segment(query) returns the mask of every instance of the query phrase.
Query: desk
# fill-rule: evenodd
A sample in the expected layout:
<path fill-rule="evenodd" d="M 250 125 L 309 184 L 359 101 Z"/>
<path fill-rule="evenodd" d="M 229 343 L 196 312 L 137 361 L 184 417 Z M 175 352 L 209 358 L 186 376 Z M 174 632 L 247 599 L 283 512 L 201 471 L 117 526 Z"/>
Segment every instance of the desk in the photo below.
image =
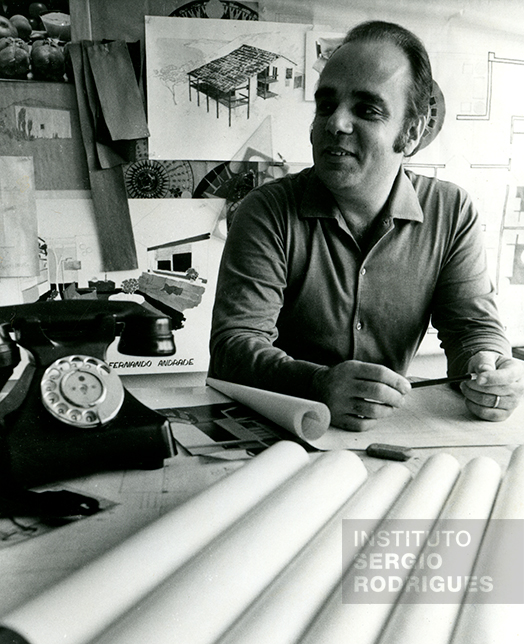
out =
<path fill-rule="evenodd" d="M 221 478 L 242 466 L 244 461 L 227 461 L 206 457 L 190 457 L 182 453 L 166 461 L 163 469 L 152 471 L 136 471 L 101 474 L 66 482 L 68 488 L 109 500 L 116 504 L 106 511 L 59 528 L 44 535 L 4 549 L 0 551 L 0 566 L 2 583 L 0 587 L 0 617 L 62 579 L 122 541 L 127 537 Z M 444 451 L 456 457 L 461 466 L 476 456 L 489 455 L 505 469 L 515 444 L 490 447 L 454 447 L 445 449 L 429 448 L 418 449 L 414 457 L 405 465 L 415 474 L 430 455 Z M 204 401 L 209 396 L 215 401 L 218 394 L 201 387 L 177 389 L 177 398 L 172 401 L 173 406 L 187 404 L 188 398 Z M 369 472 L 377 471 L 384 463 L 358 452 Z"/>

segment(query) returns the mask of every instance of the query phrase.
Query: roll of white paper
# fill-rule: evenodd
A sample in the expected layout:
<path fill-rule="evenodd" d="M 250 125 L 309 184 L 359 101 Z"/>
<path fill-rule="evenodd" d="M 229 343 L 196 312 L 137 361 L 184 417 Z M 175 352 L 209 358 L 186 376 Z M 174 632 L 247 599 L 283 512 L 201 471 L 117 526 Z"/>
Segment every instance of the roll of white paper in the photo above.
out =
<path fill-rule="evenodd" d="M 327 406 L 322 403 L 241 385 L 211 378 L 207 378 L 207 384 L 235 400 L 251 408 L 307 442 L 313 444 L 315 440 L 323 436 L 330 426 L 330 412 Z"/>
<path fill-rule="evenodd" d="M 186 643 L 199 644 L 214 643 L 326 523 L 366 478 L 365 468 L 357 456 L 348 452 L 331 452 L 322 455 L 276 491 L 208 546 L 158 588 L 137 607 L 95 641 L 99 644 L 142 644 L 149 641 L 158 644 Z"/>
<path fill-rule="evenodd" d="M 461 604 L 486 525 L 488 521 L 499 485 L 501 474 L 500 466 L 492 459 L 487 457 L 478 457 L 468 462 L 462 472 L 433 529 L 433 538 L 428 539 L 428 543 L 437 543 L 437 547 L 424 547 L 425 561 L 434 552 L 446 563 L 446 558 L 451 558 L 454 587 L 458 589 L 453 603 L 434 603 L 427 600 L 423 593 L 418 593 L 418 601 L 411 604 L 410 591 L 404 590 L 379 640 L 381 644 L 448 644 L 460 609 Z M 456 534 L 463 533 L 463 543 L 469 542 L 467 546 L 460 548 L 460 558 L 456 557 L 456 552 L 452 553 L 444 533 L 447 529 L 450 537 L 453 530 Z M 422 587 L 422 578 L 428 571 L 424 569 L 418 569 L 411 572 L 416 578 L 413 584 L 414 589 Z M 477 639 L 467 640 L 476 643 Z M 434 574 L 441 574 L 440 570 Z"/>
<path fill-rule="evenodd" d="M 91 640 L 224 530 L 310 461 L 307 452 L 296 443 L 284 441 L 274 445 L 239 469 L 137 533 L 103 556 L 78 571 L 41 595 L 4 617 L 0 625 L 20 633 L 32 644 L 55 644 L 62 641 L 71 644 L 83 644 Z"/>
<path fill-rule="evenodd" d="M 522 581 L 524 577 L 524 541 L 522 537 L 522 527 L 524 519 L 524 446 L 520 445 L 513 453 L 500 487 L 473 572 L 473 576 L 483 576 L 485 571 L 492 572 L 493 589 L 496 594 L 500 587 L 507 595 L 507 603 L 494 603 L 490 594 L 483 595 L 477 591 L 469 591 L 457 621 L 456 629 L 451 640 L 452 644 L 515 644 L 524 643 L 524 632 L 522 614 L 522 604 L 524 600 L 522 589 Z"/>
<path fill-rule="evenodd" d="M 397 463 L 388 463 L 371 476 L 318 535 L 291 563 L 242 616 L 219 642 L 219 644 L 290 644 L 295 642 L 332 591 L 342 575 L 342 521 L 351 519 L 366 520 L 371 530 L 378 524 L 410 479 L 411 475 L 406 467 Z"/>
<path fill-rule="evenodd" d="M 396 593 L 390 593 L 391 599 L 386 603 L 363 603 L 362 595 L 358 595 L 355 579 L 361 572 L 353 565 L 344 577 L 342 586 L 337 587 L 315 618 L 303 638 L 300 639 L 301 644 L 345 644 L 349 642 L 358 642 L 358 644 L 374 644 L 386 622 L 400 590 Z M 389 531 L 396 529 L 406 532 L 406 520 L 417 519 L 419 527 L 425 525 L 426 530 L 430 530 L 441 510 L 456 480 L 460 470 L 459 462 L 449 454 L 441 453 L 429 458 L 386 516 Z M 359 554 L 365 553 L 369 561 L 369 555 L 373 553 L 373 545 L 369 541 Z M 412 549 L 416 557 L 422 547 L 422 543 Z M 398 570 L 399 576 L 407 576 L 410 570 Z"/>

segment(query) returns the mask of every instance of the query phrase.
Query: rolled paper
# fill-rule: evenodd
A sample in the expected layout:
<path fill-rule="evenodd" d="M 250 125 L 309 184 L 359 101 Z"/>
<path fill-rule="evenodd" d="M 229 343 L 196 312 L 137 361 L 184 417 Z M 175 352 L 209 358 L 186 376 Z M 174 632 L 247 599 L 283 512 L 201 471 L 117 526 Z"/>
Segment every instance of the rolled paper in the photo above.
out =
<path fill-rule="evenodd" d="M 289 644 L 295 642 L 337 584 L 343 571 L 341 562 L 342 542 L 342 521 L 354 519 L 367 520 L 371 529 L 378 525 L 411 477 L 409 470 L 404 466 L 397 463 L 388 463 L 370 477 L 314 539 L 307 545 L 282 573 L 250 607 L 217 644 Z"/>
<path fill-rule="evenodd" d="M 345 644 L 349 642 L 358 642 L 358 644 L 374 644 L 382 631 L 400 591 L 389 593 L 390 599 L 385 603 L 362 603 L 362 597 L 357 594 L 355 582 L 357 576 L 362 572 L 353 564 L 343 578 L 342 582 L 330 596 L 300 640 L 300 644 Z M 424 526 L 429 531 L 437 518 L 452 489 L 460 470 L 459 462 L 449 454 L 441 453 L 428 458 L 415 477 L 400 496 L 386 517 L 389 526 L 395 526 L 399 530 L 406 530 L 406 520 L 416 520 L 419 528 Z M 357 555 L 365 554 L 368 558 L 374 552 L 372 543 L 368 542 Z M 424 544 L 412 548 L 416 557 Z M 399 576 L 411 574 L 409 570 L 399 571 Z"/>
<path fill-rule="evenodd" d="M 473 577 L 482 577 L 486 571 L 493 574 L 493 590 L 497 597 L 492 597 L 490 593 L 483 594 L 473 589 L 469 589 L 459 615 L 454 633 L 451 640 L 452 644 L 509 644 L 518 644 L 524 642 L 524 632 L 522 616 L 522 606 L 524 599 L 522 588 L 524 547 L 523 532 L 522 528 L 524 517 L 524 446 L 522 445 L 514 450 L 499 490 L 473 572 Z M 501 602 L 500 592 L 505 596 L 505 601 Z"/>
<path fill-rule="evenodd" d="M 196 644 L 211 644 L 217 640 L 340 508 L 367 477 L 362 461 L 354 454 L 342 451 L 322 454 L 310 465 L 300 470 L 295 477 L 282 486 L 162 584 L 145 600 L 96 640 L 97 644 L 142 644 L 146 642 L 164 644 L 176 642 Z"/>
<path fill-rule="evenodd" d="M 210 386 L 238 402 L 247 406 L 296 435 L 304 441 L 314 445 L 316 440 L 323 436 L 329 428 L 331 418 L 329 408 L 323 403 L 304 399 L 215 379 L 209 377 L 206 382 Z"/>
<path fill-rule="evenodd" d="M 379 640 L 381 644 L 448 644 L 464 597 L 485 528 L 488 522 L 500 482 L 501 468 L 493 459 L 486 457 L 478 457 L 468 462 L 462 472 L 433 529 L 433 539 L 430 537 L 423 551 L 426 562 L 430 553 L 437 553 L 445 563 L 452 563 L 453 586 L 458 589 L 455 594 L 455 601 L 446 603 L 434 603 L 427 601 L 421 592 L 418 596 L 418 601 L 411 603 L 410 592 L 405 587 Z M 464 543 L 469 540 L 468 546 L 459 548 L 460 558 L 456 557 L 456 552 L 451 554 L 448 542 L 440 533 L 446 530 L 467 533 L 464 537 Z M 421 578 L 427 574 L 427 570 L 419 569 L 414 572 L 417 578 L 416 588 L 422 587 Z M 437 543 L 437 547 L 428 547 L 429 543 Z M 440 569 L 434 574 L 443 574 Z M 478 642 L 475 638 L 468 642 Z M 452 561 L 446 562 L 446 557 Z"/>
<path fill-rule="evenodd" d="M 3 618 L 0 625 L 20 634 L 32 644 L 55 644 L 61 640 L 70 644 L 83 644 L 95 638 L 115 620 L 244 514 L 309 462 L 308 454 L 299 444 L 283 441 L 272 446 L 240 468 L 143 529 L 102 556 Z"/>

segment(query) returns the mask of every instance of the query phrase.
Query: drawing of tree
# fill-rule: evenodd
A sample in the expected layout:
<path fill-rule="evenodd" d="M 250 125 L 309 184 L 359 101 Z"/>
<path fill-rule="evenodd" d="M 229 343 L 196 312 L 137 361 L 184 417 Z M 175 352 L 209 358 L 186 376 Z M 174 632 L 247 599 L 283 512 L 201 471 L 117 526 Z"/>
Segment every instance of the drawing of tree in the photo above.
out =
<path fill-rule="evenodd" d="M 180 65 L 171 64 L 159 69 L 154 69 L 153 73 L 170 92 L 173 99 L 174 105 L 177 105 L 175 90 L 177 84 L 187 84 L 187 74 L 195 65 L 194 61 L 190 61 Z"/>

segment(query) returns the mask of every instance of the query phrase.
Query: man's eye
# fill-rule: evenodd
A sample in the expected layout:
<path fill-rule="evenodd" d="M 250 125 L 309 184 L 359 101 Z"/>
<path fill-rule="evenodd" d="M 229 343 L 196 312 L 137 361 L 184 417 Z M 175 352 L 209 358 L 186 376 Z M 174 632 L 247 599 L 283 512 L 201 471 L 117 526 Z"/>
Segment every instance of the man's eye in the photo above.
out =
<path fill-rule="evenodd" d="M 324 116 L 331 115 L 335 111 L 336 107 L 332 101 L 327 101 L 323 100 L 321 101 L 317 101 L 316 106 L 316 111 L 317 115 Z"/>
<path fill-rule="evenodd" d="M 378 119 L 383 116 L 382 111 L 376 107 L 372 105 L 367 104 L 363 104 L 357 106 L 355 111 L 358 117 L 366 119 Z"/>

